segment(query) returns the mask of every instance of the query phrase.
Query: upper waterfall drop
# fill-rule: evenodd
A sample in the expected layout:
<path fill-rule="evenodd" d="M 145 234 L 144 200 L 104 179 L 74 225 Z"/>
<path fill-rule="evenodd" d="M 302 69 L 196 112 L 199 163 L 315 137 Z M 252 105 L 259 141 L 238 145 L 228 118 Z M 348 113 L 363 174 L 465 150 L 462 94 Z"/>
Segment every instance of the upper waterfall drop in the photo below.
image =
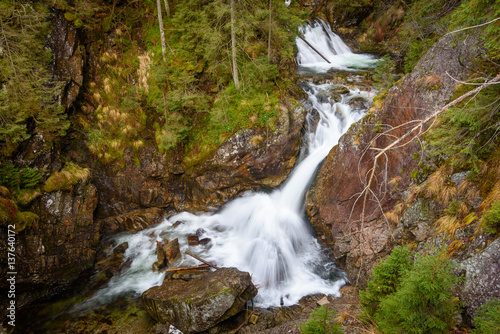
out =
<path fill-rule="evenodd" d="M 332 31 L 329 24 L 319 19 L 315 19 L 308 25 L 301 27 L 299 32 L 303 37 L 311 46 L 299 37 L 296 38 L 296 44 L 298 49 L 297 60 L 300 67 L 304 67 L 312 69 L 318 72 L 326 72 L 331 69 L 350 70 L 375 67 L 378 61 L 377 58 L 371 55 L 353 53 L 347 45 L 343 42 L 341 38 Z M 321 55 L 323 55 L 330 63 L 326 62 Z M 310 47 L 314 47 L 318 52 L 317 52 Z"/>
<path fill-rule="evenodd" d="M 329 92 L 336 85 L 328 83 L 317 84 L 307 81 L 302 84 L 307 94 L 308 122 L 307 148 L 302 158 L 284 184 L 270 193 L 249 191 L 224 205 L 219 211 L 195 214 L 183 212 L 170 217 L 159 225 L 137 233 L 119 235 L 115 240 L 116 246 L 127 241 L 129 246 L 123 257 L 131 263 L 130 268 L 118 276 L 113 277 L 107 286 L 96 294 L 94 301 L 104 303 L 126 293 L 139 294 L 153 286 L 162 284 L 164 273 L 152 272 L 151 267 L 155 260 L 156 241 L 179 239 L 181 255 L 187 250 L 221 266 L 237 268 L 251 273 L 253 282 L 261 287 L 256 300 L 257 304 L 264 307 L 280 305 L 280 300 L 286 305 L 296 304 L 302 296 L 317 293 L 337 295 L 340 288 L 346 281 L 345 276 L 324 253 L 305 218 L 304 197 L 319 165 L 351 125 L 363 117 L 363 111 L 351 108 L 349 101 L 356 98 L 370 101 L 373 97 L 373 92 L 356 88 L 356 84 L 351 85 L 349 94 L 342 94 L 340 101 L 332 99 Z M 336 56 L 331 33 L 319 22 L 303 29 L 307 38 L 309 31 L 314 31 L 318 45 L 323 38 L 331 56 Z M 309 45 L 298 45 L 301 66 L 317 66 L 318 62 L 309 51 Z M 186 235 L 199 230 L 202 237 L 211 239 L 210 246 L 188 246 Z M 349 53 L 350 57 L 337 59 L 337 65 L 347 69 L 352 69 L 350 60 L 353 56 L 345 45 L 339 48 Z M 183 255 L 177 266 L 196 264 L 191 257 Z"/>

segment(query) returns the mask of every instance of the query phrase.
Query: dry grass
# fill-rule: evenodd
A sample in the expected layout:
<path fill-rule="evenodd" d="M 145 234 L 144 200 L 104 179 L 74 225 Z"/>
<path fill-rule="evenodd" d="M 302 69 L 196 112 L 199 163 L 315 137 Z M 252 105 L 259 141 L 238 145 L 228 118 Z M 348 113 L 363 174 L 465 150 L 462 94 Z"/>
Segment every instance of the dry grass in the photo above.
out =
<path fill-rule="evenodd" d="M 450 257 L 452 257 L 454 256 L 465 247 L 465 242 L 461 239 L 457 239 L 450 243 L 450 244 L 447 248 L 447 252 Z"/>
<path fill-rule="evenodd" d="M 398 215 L 393 211 L 390 211 L 385 213 L 385 216 L 389 223 L 395 226 L 397 226 L 399 223 L 400 216 Z"/>
<path fill-rule="evenodd" d="M 441 81 L 441 77 L 438 75 L 429 75 L 431 76 L 426 76 L 425 79 L 424 84 L 427 89 L 433 89 L 441 86 L 442 85 Z"/>
<path fill-rule="evenodd" d="M 466 181 L 462 182 L 458 188 L 458 193 L 464 196 L 464 199 L 470 202 L 472 202 L 478 198 L 480 197 L 480 192 L 473 182 L 469 180 L 464 180 Z"/>
<path fill-rule="evenodd" d="M 451 236 L 454 236 L 456 232 L 459 228 L 463 227 L 463 225 L 460 219 L 453 215 L 444 215 L 435 222 L 435 226 L 438 233 L 446 233 Z"/>

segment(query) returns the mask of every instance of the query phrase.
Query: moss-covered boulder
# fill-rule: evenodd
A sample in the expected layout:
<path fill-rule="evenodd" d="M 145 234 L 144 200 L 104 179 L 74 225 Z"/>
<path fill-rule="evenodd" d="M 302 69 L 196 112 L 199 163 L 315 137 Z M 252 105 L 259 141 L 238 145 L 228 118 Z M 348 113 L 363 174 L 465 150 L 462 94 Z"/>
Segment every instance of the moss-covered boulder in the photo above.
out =
<path fill-rule="evenodd" d="M 208 272 L 188 281 L 172 279 L 166 279 L 161 286 L 152 288 L 143 293 L 143 301 L 147 311 L 156 320 L 163 323 L 170 323 L 186 334 L 202 332 L 231 317 L 242 311 L 246 302 L 257 295 L 257 290 L 251 281 L 250 273 L 242 272 L 235 268 L 222 268 L 212 272 Z"/>

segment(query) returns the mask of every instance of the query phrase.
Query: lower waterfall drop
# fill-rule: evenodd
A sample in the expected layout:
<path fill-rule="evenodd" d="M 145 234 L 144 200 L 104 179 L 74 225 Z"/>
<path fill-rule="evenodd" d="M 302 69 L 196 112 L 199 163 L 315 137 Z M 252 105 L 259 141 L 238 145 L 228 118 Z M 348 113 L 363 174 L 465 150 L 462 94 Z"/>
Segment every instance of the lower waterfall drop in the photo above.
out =
<path fill-rule="evenodd" d="M 227 203 L 216 213 L 195 214 L 183 212 L 169 218 L 159 225 L 137 233 L 116 236 L 116 245 L 129 242 L 124 257 L 131 260 L 131 266 L 119 276 L 113 277 L 106 287 L 100 290 L 93 299 L 96 303 L 105 303 L 127 293 L 139 294 L 153 286 L 162 284 L 164 273 L 152 272 L 151 268 L 155 260 L 156 240 L 179 238 L 182 259 L 179 265 L 193 265 L 196 261 L 183 253 L 188 249 L 186 234 L 198 230 L 203 237 L 211 240 L 210 247 L 200 246 L 190 247 L 190 251 L 219 266 L 234 267 L 251 273 L 254 284 L 260 287 L 256 302 L 260 307 L 279 306 L 281 299 L 285 305 L 295 304 L 303 296 L 315 293 L 338 295 L 339 288 L 346 283 L 345 275 L 324 255 L 324 251 L 313 235 L 311 226 L 304 220 L 304 196 L 319 165 L 351 125 L 363 117 L 364 111 L 352 109 L 348 102 L 355 98 L 370 102 L 374 95 L 373 91 L 356 88 L 356 81 L 352 78 L 350 92 L 341 96 L 341 102 L 336 102 L 326 93 L 336 86 L 330 83 L 316 84 L 307 81 L 302 85 L 308 96 L 308 125 L 313 131 L 309 132 L 304 156 L 283 185 L 269 193 L 249 191 Z M 323 21 L 316 21 L 303 29 L 302 34 L 331 60 L 330 65 L 311 50 L 307 44 L 297 39 L 298 53 L 297 57 L 300 66 L 323 72 L 329 69 L 336 69 L 353 71 L 373 66 L 377 60 L 371 56 L 353 54 L 340 38 L 332 33 Z M 312 119 L 317 119 L 317 124 L 312 124 Z M 175 222 L 183 222 L 174 228 Z"/>

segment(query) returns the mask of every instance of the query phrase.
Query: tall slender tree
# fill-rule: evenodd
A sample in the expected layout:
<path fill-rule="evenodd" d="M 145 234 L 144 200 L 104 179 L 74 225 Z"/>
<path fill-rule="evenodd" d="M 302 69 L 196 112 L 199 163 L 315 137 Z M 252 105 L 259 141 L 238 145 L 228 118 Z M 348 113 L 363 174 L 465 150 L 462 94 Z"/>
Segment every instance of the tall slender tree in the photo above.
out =
<path fill-rule="evenodd" d="M 157 0 L 157 5 L 158 17 L 160 33 L 161 40 L 162 50 L 163 59 L 165 60 L 166 54 L 166 46 L 164 33 L 164 29 L 162 16 L 161 7 L 161 0 Z"/>
<path fill-rule="evenodd" d="M 268 58 L 270 61 L 271 57 L 271 37 L 272 13 L 272 0 L 269 0 L 269 23 L 268 40 Z"/>
<path fill-rule="evenodd" d="M 170 10 L 168 2 L 168 0 L 164 0 L 164 3 L 167 17 L 171 16 L 170 15 Z"/>
<path fill-rule="evenodd" d="M 233 77 L 236 89 L 239 89 L 239 83 L 237 66 L 236 57 L 236 50 L 235 29 L 234 8 L 234 0 L 230 0 L 230 5 L 231 27 L 231 41 L 232 55 L 232 59 Z"/>

